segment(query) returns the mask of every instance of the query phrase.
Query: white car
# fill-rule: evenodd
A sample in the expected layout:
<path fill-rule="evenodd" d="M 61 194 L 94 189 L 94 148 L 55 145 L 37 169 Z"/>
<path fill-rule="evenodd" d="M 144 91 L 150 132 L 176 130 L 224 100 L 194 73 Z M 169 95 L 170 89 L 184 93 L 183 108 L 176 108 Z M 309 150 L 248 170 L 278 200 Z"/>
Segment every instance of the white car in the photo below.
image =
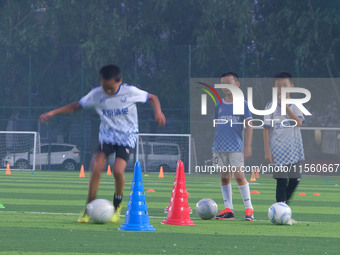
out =
<path fill-rule="evenodd" d="M 36 153 L 36 166 L 52 166 L 50 165 L 56 166 L 68 171 L 74 171 L 77 167 L 80 162 L 80 152 L 76 145 L 70 144 L 66 144 L 52 143 L 50 144 L 41 144 L 40 149 L 40 153 Z M 9 154 L 4 157 L 2 161 L 2 164 L 5 168 L 8 162 L 10 166 L 15 168 L 13 169 L 28 169 L 32 166 L 33 162 L 33 155 L 32 151 L 28 152 L 20 153 L 15 153 Z"/>
<path fill-rule="evenodd" d="M 164 172 L 171 172 L 169 171 L 175 172 L 176 170 L 177 161 L 181 159 L 181 151 L 179 145 L 174 143 L 150 142 L 140 142 L 139 145 L 139 152 L 138 159 L 142 167 L 142 169 L 146 169 L 151 172 L 155 171 L 159 171 L 159 170 L 162 165 Z M 134 159 L 134 155 L 130 153 L 130 158 L 128 164 L 128 168 L 133 169 Z"/>

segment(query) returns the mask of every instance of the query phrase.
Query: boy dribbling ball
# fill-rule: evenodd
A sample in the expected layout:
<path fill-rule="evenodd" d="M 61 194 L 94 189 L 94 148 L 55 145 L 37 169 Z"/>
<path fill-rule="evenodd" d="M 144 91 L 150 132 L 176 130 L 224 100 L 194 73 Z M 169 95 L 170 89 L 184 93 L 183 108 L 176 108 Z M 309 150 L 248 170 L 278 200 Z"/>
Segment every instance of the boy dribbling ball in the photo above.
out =
<path fill-rule="evenodd" d="M 161 126 L 165 125 L 166 119 L 162 112 L 160 103 L 158 97 L 145 91 L 139 89 L 134 86 L 127 85 L 122 82 L 122 74 L 120 68 L 115 65 L 108 65 L 101 68 L 99 72 L 100 76 L 100 86 L 93 89 L 79 101 L 45 113 L 40 116 L 40 121 L 44 122 L 56 115 L 66 113 L 71 113 L 82 109 L 90 108 L 95 109 L 99 116 L 101 121 L 99 131 L 99 146 L 91 161 L 91 169 L 92 173 L 90 179 L 87 203 L 95 200 L 100 180 L 100 175 L 106 164 L 107 159 L 111 154 L 115 153 L 115 162 L 113 168 L 113 174 L 115 181 L 115 191 L 113 201 L 115 212 L 110 222 L 118 222 L 122 207 L 123 189 L 125 181 L 124 172 L 131 152 L 134 148 L 136 143 L 138 132 L 138 120 L 136 103 L 140 102 L 143 103 L 150 101 L 154 109 L 156 122 Z M 90 219 L 85 209 L 84 213 L 78 219 L 78 223 L 88 223 Z"/>

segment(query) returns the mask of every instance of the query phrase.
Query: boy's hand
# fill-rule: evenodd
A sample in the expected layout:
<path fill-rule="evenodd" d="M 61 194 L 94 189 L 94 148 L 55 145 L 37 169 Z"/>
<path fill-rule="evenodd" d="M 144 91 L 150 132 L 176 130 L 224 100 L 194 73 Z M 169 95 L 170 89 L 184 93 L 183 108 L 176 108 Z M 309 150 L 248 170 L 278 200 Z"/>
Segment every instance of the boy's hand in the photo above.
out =
<path fill-rule="evenodd" d="M 244 158 L 246 159 L 251 157 L 252 155 L 252 150 L 251 146 L 245 146 L 244 149 Z"/>
<path fill-rule="evenodd" d="M 155 119 L 157 123 L 161 126 L 165 126 L 166 120 L 165 115 L 160 111 L 158 112 L 156 112 L 155 115 Z"/>
<path fill-rule="evenodd" d="M 40 116 L 39 121 L 42 123 L 46 122 L 48 120 L 53 117 L 53 113 L 51 111 L 46 113 L 45 113 L 41 115 Z"/>
<path fill-rule="evenodd" d="M 273 163 L 274 159 L 273 161 L 273 156 L 270 150 L 269 151 L 265 151 L 265 159 L 267 163 Z"/>

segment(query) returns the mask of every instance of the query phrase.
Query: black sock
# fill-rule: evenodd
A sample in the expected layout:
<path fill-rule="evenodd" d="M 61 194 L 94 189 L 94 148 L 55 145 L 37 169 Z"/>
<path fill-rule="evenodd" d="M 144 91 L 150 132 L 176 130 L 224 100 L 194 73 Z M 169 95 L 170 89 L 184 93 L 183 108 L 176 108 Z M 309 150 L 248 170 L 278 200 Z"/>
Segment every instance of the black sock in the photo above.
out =
<path fill-rule="evenodd" d="M 286 195 L 287 183 L 287 179 L 285 178 L 277 178 L 276 193 L 276 202 L 286 202 L 287 200 Z"/>
<path fill-rule="evenodd" d="M 123 195 L 118 195 L 114 194 L 113 200 L 113 204 L 115 209 L 116 210 L 121 203 L 123 198 Z"/>
<path fill-rule="evenodd" d="M 299 183 L 300 179 L 294 178 L 290 178 L 289 181 L 286 191 L 286 196 L 287 202 L 292 196 L 292 195 Z"/>

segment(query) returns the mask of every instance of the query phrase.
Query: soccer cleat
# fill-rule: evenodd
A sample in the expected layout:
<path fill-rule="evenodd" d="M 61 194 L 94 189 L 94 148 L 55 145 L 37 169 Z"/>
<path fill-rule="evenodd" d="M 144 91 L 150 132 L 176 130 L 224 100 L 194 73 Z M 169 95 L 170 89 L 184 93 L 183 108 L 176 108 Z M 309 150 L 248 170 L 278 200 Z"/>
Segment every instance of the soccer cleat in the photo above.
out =
<path fill-rule="evenodd" d="M 253 209 L 252 208 L 249 208 L 245 209 L 245 216 L 244 220 L 249 221 L 253 221 L 254 219 L 253 213 Z"/>
<path fill-rule="evenodd" d="M 111 222 L 114 223 L 118 222 L 120 218 L 120 214 L 122 207 L 122 203 L 120 203 L 117 209 L 116 209 L 114 214 L 111 219 Z"/>
<path fill-rule="evenodd" d="M 90 220 L 90 216 L 85 212 L 83 213 L 79 216 L 79 217 L 77 221 L 79 223 L 88 223 Z"/>
<path fill-rule="evenodd" d="M 216 219 L 225 220 L 233 220 L 235 219 L 234 212 L 229 208 L 224 208 L 226 209 L 222 209 L 216 217 Z"/>

